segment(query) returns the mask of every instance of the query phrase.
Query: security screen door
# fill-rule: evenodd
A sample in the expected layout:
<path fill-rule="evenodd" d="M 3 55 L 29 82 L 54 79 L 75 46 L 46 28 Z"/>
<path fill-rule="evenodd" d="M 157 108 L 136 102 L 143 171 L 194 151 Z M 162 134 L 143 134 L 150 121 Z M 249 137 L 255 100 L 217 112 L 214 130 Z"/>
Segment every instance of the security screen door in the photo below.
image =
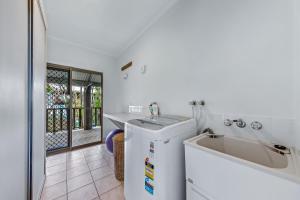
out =
<path fill-rule="evenodd" d="M 69 85 L 70 81 L 70 71 L 68 70 L 47 67 L 47 86 L 46 90 L 47 98 L 46 121 L 46 149 L 47 153 L 57 150 L 60 150 L 64 148 L 68 148 L 70 145 L 70 139 L 69 141 L 70 133 L 70 89 Z"/>

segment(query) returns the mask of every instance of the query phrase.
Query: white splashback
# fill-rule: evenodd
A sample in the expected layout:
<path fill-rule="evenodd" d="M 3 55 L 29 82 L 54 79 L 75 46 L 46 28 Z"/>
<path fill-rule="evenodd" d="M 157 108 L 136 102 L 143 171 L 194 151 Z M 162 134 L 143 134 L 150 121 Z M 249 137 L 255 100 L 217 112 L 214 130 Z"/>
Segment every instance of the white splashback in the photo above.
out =
<path fill-rule="evenodd" d="M 201 120 L 203 129 L 208 127 L 213 129 L 217 134 L 221 134 L 258 140 L 270 143 L 280 144 L 288 146 L 295 146 L 293 127 L 293 119 L 283 118 L 279 118 L 263 116 L 246 115 L 230 114 L 214 114 L 206 112 Z M 234 122 L 231 126 L 224 126 L 224 119 L 239 119 L 239 118 L 243 119 L 247 124 L 245 128 L 238 128 Z M 258 121 L 263 124 L 263 128 L 260 130 L 253 130 L 251 127 L 251 122 Z"/>
<path fill-rule="evenodd" d="M 212 113 L 209 108 L 209 106 L 205 106 L 201 108 L 200 120 L 198 120 L 200 133 L 206 128 L 211 128 L 218 134 L 222 134 L 232 136 L 245 138 L 249 139 L 258 140 L 268 143 L 281 144 L 289 147 L 293 147 L 297 145 L 295 138 L 294 126 L 295 120 L 291 118 L 277 117 L 257 115 L 236 114 Z M 243 119 L 246 123 L 246 128 L 238 128 L 234 122 L 231 126 L 224 126 L 224 119 Z M 150 115 L 148 108 L 145 104 L 144 106 L 138 105 L 140 106 L 128 106 L 129 112 L 139 113 L 145 115 Z M 262 123 L 263 127 L 261 130 L 253 130 L 251 127 L 251 123 L 255 121 Z M 191 115 L 177 113 L 177 115 L 183 115 L 187 117 L 192 117 L 192 108 L 190 105 Z M 173 114 L 175 113 L 164 112 L 161 114 Z"/>

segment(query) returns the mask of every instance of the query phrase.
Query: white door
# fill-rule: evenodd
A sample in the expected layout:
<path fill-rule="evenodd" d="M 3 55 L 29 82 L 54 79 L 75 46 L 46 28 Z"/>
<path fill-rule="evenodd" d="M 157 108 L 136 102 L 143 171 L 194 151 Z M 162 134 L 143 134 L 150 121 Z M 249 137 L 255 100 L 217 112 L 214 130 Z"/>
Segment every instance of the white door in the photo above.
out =
<path fill-rule="evenodd" d="M 45 145 L 44 141 L 46 124 L 45 101 L 45 93 L 46 71 L 46 27 L 40 5 L 39 6 L 40 1 L 36 0 L 32 2 L 34 3 L 33 12 L 33 29 L 34 27 L 33 34 L 33 87 L 33 139 L 32 144 L 33 142 L 32 174 L 32 181 L 33 199 L 38 200 L 42 190 L 45 173 Z"/>

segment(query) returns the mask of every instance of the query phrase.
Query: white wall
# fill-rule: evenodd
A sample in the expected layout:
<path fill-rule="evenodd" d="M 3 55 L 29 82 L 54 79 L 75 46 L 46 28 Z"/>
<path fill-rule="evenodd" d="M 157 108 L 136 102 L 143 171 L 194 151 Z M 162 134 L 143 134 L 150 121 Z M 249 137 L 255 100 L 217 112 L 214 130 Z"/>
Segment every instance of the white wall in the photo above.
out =
<path fill-rule="evenodd" d="M 119 80 L 117 74 L 116 62 L 114 58 L 108 56 L 102 55 L 98 52 L 70 43 L 70 42 L 54 38 L 48 37 L 48 62 L 58 64 L 64 65 L 102 72 L 104 80 L 103 85 L 104 96 L 103 94 L 104 101 L 103 99 L 104 112 L 115 112 L 120 111 L 121 105 L 117 103 L 120 99 Z M 106 135 L 113 127 L 110 122 L 108 122 L 104 117 L 104 135 Z"/>
<path fill-rule="evenodd" d="M 12 1 L 0 1 L 0 25 L 1 29 L 0 34 L 0 116 L 0 161 L 1 165 L 0 178 L 0 199 L 22 200 L 26 198 L 26 171 L 27 167 L 26 156 L 27 149 L 26 145 L 27 137 L 27 114 L 26 105 L 27 81 L 27 1 L 21 0 L 16 0 Z"/>
<path fill-rule="evenodd" d="M 293 54 L 294 56 L 293 60 L 294 70 L 294 107 L 295 121 L 295 125 L 296 143 L 299 150 L 300 148 L 300 108 L 299 104 L 300 100 L 300 53 L 300 2 L 297 0 L 293 0 L 294 10 L 293 9 L 294 18 L 293 23 L 294 21 L 294 28 L 293 32 L 294 46 L 293 50 L 294 50 Z"/>
<path fill-rule="evenodd" d="M 292 2 L 279 0 L 230 0 L 224 1 L 191 0 L 180 2 L 173 8 L 151 28 L 130 48 L 120 58 L 117 65 L 121 66 L 132 60 L 135 65 L 128 70 L 129 76 L 127 80 L 123 80 L 120 73 L 120 77 L 123 94 L 122 102 L 124 110 L 129 104 L 147 106 L 151 101 L 157 101 L 160 105 L 162 112 L 172 114 L 191 115 L 191 109 L 187 102 L 194 99 L 203 99 L 207 102 L 206 113 L 233 114 L 263 121 L 269 139 L 287 144 L 294 145 L 291 124 L 293 114 L 292 85 L 293 81 L 292 54 Z M 139 67 L 147 64 L 147 73 L 143 75 L 139 72 Z M 222 118 L 217 122 L 222 126 Z"/>
<path fill-rule="evenodd" d="M 38 200 L 42 191 L 45 175 L 44 167 L 45 161 L 45 141 L 46 119 L 45 104 L 46 100 L 45 97 L 46 69 L 46 28 L 40 4 L 39 4 L 38 0 L 34 0 L 34 9 L 33 36 L 34 39 L 33 44 L 33 108 L 33 159 L 32 163 L 33 169 L 33 185 L 32 189 L 33 193 L 33 200 Z"/>

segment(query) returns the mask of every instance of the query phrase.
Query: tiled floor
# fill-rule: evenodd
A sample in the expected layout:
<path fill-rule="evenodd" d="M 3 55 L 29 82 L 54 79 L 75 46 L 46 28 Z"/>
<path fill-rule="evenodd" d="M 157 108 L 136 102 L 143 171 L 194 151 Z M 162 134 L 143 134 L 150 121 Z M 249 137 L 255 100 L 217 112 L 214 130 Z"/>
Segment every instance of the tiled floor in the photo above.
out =
<path fill-rule="evenodd" d="M 83 149 L 47 157 L 46 167 L 46 175 L 47 175 L 44 188 L 41 200 L 124 200 L 123 189 L 123 185 L 120 181 L 116 180 L 113 171 L 113 157 L 107 153 L 104 145 L 98 145 L 96 146 L 90 147 Z"/>

